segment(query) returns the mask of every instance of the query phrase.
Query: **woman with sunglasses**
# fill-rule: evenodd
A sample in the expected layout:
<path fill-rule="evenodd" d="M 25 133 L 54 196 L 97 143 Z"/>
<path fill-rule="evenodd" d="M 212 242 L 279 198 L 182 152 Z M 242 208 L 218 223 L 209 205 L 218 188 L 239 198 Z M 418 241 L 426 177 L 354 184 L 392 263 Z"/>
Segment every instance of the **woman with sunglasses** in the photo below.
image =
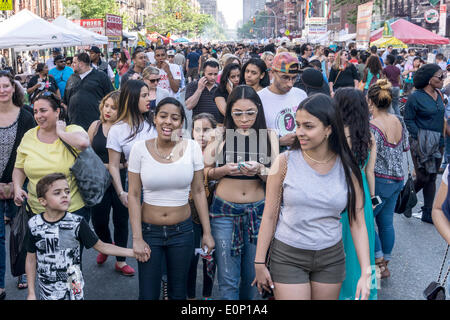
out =
<path fill-rule="evenodd" d="M 251 86 L 241 85 L 233 89 L 227 101 L 224 125 L 226 130 L 222 135 L 216 136 L 216 140 L 209 145 L 204 152 L 206 169 L 204 169 L 209 180 L 218 180 L 210 209 L 211 229 L 216 245 L 215 256 L 220 294 L 220 298 L 226 300 L 250 300 L 256 298 L 256 288 L 250 286 L 255 276 L 253 264 L 256 250 L 256 243 L 265 200 L 265 190 L 263 182 L 266 181 L 268 168 L 278 153 L 278 138 L 274 132 L 267 129 L 262 102 L 255 90 Z"/>
<path fill-rule="evenodd" d="M 442 158 L 444 142 L 443 132 L 444 126 L 444 114 L 445 108 L 441 91 L 443 86 L 444 72 L 437 64 L 426 64 L 416 71 L 413 79 L 416 90 L 409 96 L 405 108 L 405 113 L 404 120 L 410 135 L 411 154 L 414 165 L 416 176 L 414 183 L 414 188 L 416 192 L 423 190 L 424 204 L 422 208 L 422 221 L 432 223 L 431 214 L 432 207 L 436 191 L 436 179 Z"/>
<path fill-rule="evenodd" d="M 337 52 L 335 60 L 333 65 L 331 68 L 329 76 L 329 84 L 331 96 L 334 97 L 334 93 L 338 88 L 343 87 L 357 87 L 359 80 L 358 72 L 356 68 L 353 64 L 348 62 L 348 51 L 342 50 Z"/>
<path fill-rule="evenodd" d="M 144 68 L 142 75 L 144 81 L 147 85 L 149 89 L 150 105 L 150 111 L 154 112 L 158 103 L 163 99 L 170 96 L 169 91 L 158 86 L 160 79 L 160 73 L 158 68 L 151 66 Z"/>
<path fill-rule="evenodd" d="M 0 135 L 2 139 L 0 150 L 0 301 L 6 298 L 5 286 L 6 259 L 5 238 L 6 234 L 5 226 L 14 216 L 17 209 L 13 201 L 14 195 L 14 190 L 12 180 L 12 175 L 18 147 L 22 138 L 27 131 L 35 126 L 35 123 L 32 114 L 27 109 L 22 108 L 24 96 L 20 87 L 16 84 L 12 75 L 6 71 L 0 71 Z M 18 288 L 22 289 L 26 288 L 26 282 L 21 281 L 23 277 L 19 277 Z"/>

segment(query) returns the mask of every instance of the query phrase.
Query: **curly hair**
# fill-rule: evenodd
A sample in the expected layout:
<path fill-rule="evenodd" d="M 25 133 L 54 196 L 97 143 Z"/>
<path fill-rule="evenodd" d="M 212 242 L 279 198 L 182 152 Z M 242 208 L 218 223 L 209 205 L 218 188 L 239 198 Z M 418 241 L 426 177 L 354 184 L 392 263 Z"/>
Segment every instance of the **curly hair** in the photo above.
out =
<path fill-rule="evenodd" d="M 372 142 L 369 124 L 370 117 L 368 105 L 362 91 L 352 88 L 340 88 L 336 93 L 334 98 L 337 106 L 341 113 L 344 124 L 344 126 L 348 127 L 350 133 L 351 149 L 359 165 L 362 167 L 365 163 L 368 157 Z"/>

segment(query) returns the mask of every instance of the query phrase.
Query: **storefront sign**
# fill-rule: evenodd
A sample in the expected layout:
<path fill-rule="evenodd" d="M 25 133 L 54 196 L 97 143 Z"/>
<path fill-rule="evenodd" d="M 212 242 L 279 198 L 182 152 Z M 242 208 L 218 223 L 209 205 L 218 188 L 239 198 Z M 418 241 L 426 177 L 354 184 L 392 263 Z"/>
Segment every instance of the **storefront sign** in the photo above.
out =
<path fill-rule="evenodd" d="M 439 18 L 439 14 L 437 10 L 433 9 L 430 9 L 425 11 L 424 16 L 426 22 L 432 24 L 438 22 Z"/>
<path fill-rule="evenodd" d="M 78 24 L 84 28 L 88 29 L 88 30 L 96 33 L 101 35 L 105 35 L 104 23 L 103 19 L 83 19 L 79 20 L 73 20 L 74 23 Z"/>
<path fill-rule="evenodd" d="M 369 45 L 370 37 L 370 29 L 372 17 L 373 1 L 366 3 L 358 6 L 357 23 L 356 44 L 358 49 L 367 49 Z"/>
<path fill-rule="evenodd" d="M 119 16 L 110 14 L 106 14 L 106 19 L 105 34 L 108 38 L 108 41 L 116 42 L 120 42 L 122 39 L 122 18 Z"/>

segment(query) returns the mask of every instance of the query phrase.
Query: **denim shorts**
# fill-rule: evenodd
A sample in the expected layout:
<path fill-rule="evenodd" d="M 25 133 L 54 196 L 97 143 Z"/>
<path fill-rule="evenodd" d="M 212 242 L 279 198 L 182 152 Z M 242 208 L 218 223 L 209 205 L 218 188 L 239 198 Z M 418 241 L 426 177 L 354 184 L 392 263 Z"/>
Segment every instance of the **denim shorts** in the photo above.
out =
<path fill-rule="evenodd" d="M 345 254 L 342 240 L 332 247 L 320 250 L 308 250 L 296 248 L 288 245 L 274 238 L 272 250 L 270 258 L 270 271 L 273 282 L 289 284 L 303 284 L 312 281 L 320 283 L 326 283 L 331 284 L 340 283 L 344 281 L 346 273 L 345 264 Z"/>

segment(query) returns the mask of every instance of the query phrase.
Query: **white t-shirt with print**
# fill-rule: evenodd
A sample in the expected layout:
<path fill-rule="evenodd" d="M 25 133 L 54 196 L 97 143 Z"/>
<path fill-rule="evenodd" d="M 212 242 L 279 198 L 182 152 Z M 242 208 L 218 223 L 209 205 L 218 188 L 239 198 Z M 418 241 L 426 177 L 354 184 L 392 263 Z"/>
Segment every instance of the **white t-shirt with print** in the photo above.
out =
<path fill-rule="evenodd" d="M 117 152 L 121 153 L 123 152 L 126 160 L 128 161 L 131 149 L 135 142 L 143 140 L 148 140 L 157 137 L 157 132 L 153 125 L 150 129 L 150 124 L 145 121 L 142 130 L 131 140 L 127 139 L 131 133 L 131 129 L 129 125 L 125 122 L 121 121 L 111 127 L 108 133 L 106 148 L 111 149 Z"/>
<path fill-rule="evenodd" d="M 159 69 L 160 73 L 160 80 L 158 84 L 158 87 L 168 90 L 172 98 L 175 94 L 171 88 L 170 85 L 169 79 L 167 74 L 163 69 Z M 180 68 L 178 65 L 169 63 L 170 70 L 174 79 L 177 80 L 181 80 L 181 73 Z"/>
<path fill-rule="evenodd" d="M 277 133 L 280 137 L 290 133 L 295 133 L 296 128 L 295 121 L 295 113 L 299 105 L 307 96 L 306 92 L 298 88 L 294 87 L 287 93 L 283 95 L 276 94 L 269 90 L 269 86 L 258 92 L 263 105 L 267 128 L 276 130 Z"/>

